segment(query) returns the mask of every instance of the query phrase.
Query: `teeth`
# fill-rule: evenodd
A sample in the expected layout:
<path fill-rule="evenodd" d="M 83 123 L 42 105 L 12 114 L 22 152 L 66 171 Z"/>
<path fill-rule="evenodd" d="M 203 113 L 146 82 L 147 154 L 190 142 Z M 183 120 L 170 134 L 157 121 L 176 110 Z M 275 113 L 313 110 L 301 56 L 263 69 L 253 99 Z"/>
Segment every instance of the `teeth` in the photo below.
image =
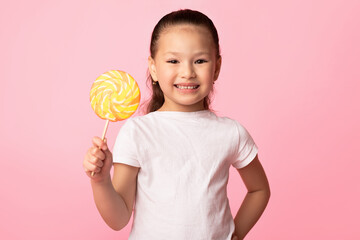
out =
<path fill-rule="evenodd" d="M 177 88 L 182 89 L 194 89 L 198 87 L 199 86 L 184 86 L 176 85 Z"/>

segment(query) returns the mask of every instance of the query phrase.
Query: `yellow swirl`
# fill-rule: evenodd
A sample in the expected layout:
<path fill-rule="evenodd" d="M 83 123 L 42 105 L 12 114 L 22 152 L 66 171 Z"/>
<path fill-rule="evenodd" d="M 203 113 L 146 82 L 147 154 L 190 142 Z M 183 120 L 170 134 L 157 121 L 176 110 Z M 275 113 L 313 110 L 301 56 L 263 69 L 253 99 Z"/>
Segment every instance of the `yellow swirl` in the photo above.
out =
<path fill-rule="evenodd" d="M 130 117 L 134 113 L 138 107 L 140 100 L 140 91 L 138 85 L 134 79 L 127 73 L 122 71 L 116 70 L 112 70 L 103 74 L 95 80 L 92 86 L 90 93 L 90 99 L 91 105 L 96 114 L 101 118 L 109 120 L 114 122 L 123 120 Z"/>

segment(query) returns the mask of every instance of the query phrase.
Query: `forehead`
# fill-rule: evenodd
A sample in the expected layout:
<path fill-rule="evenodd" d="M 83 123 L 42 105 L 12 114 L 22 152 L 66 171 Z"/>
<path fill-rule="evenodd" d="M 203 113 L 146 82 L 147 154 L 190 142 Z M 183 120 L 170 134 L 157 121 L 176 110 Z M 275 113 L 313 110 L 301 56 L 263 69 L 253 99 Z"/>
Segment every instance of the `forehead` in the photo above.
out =
<path fill-rule="evenodd" d="M 184 23 L 185 24 L 180 24 L 170 25 L 164 28 L 161 34 L 174 33 L 180 33 L 187 32 L 189 33 L 194 32 L 198 32 L 198 33 L 211 35 L 209 31 L 205 26 L 201 25 L 197 25 Z"/>
<path fill-rule="evenodd" d="M 161 33 L 158 42 L 158 50 L 164 50 L 168 49 L 173 48 L 180 50 L 180 51 L 188 49 L 188 50 L 199 49 L 205 50 L 213 49 L 215 46 L 210 31 L 204 26 L 199 25 L 183 24 L 179 24 L 177 25 L 169 26 L 164 29 Z"/>

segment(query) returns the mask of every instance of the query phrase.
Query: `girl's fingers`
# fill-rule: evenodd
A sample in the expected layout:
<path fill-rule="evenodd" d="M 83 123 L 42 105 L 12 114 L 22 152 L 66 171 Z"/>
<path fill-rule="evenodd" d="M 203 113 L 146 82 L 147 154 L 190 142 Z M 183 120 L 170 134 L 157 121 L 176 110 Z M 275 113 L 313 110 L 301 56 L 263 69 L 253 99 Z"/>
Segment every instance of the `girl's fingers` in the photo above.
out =
<path fill-rule="evenodd" d="M 96 166 L 101 168 L 101 166 L 102 168 L 104 164 L 102 160 L 96 159 L 95 158 L 94 163 Z"/>
<path fill-rule="evenodd" d="M 94 175 L 93 177 L 92 172 L 94 172 L 94 171 L 86 171 L 86 175 L 90 178 L 94 178 Z M 95 170 L 95 174 L 96 173 L 99 173 L 97 172 Z M 99 175 L 95 175 L 96 177 Z"/>
<path fill-rule="evenodd" d="M 85 161 L 83 163 L 84 168 L 89 170 L 90 171 L 94 171 L 96 167 L 100 167 L 99 168 L 103 167 L 104 164 L 102 160 L 98 158 L 91 154 L 91 149 L 90 149 L 85 157 Z"/>
<path fill-rule="evenodd" d="M 106 143 L 106 139 L 104 139 L 104 142 L 100 137 L 94 136 L 92 140 L 93 146 L 99 148 L 103 150 L 107 150 L 108 148 Z"/>
<path fill-rule="evenodd" d="M 90 149 L 91 155 L 95 158 L 99 158 L 97 159 L 104 160 L 105 158 L 105 153 L 101 150 L 95 147 L 94 147 Z"/>
<path fill-rule="evenodd" d="M 92 164 L 96 166 L 101 167 L 104 165 L 103 161 L 105 158 L 105 154 L 103 153 L 100 153 L 96 154 L 101 156 L 101 158 L 94 156 L 96 155 L 90 154 L 89 153 L 88 160 L 91 164 Z M 99 150 L 98 150 L 98 151 L 102 152 Z"/>
<path fill-rule="evenodd" d="M 112 155 L 106 144 L 106 138 L 104 141 L 100 138 L 96 136 L 92 138 L 93 147 L 89 148 L 85 156 L 85 158 L 83 162 L 83 167 L 85 171 L 87 176 L 91 178 L 97 178 L 102 176 L 102 175 L 107 174 L 107 172 L 111 167 L 112 159 Z M 92 172 L 99 173 L 101 174 L 92 176 Z M 103 174 L 101 172 L 103 168 L 106 170 Z"/>
<path fill-rule="evenodd" d="M 95 165 L 94 164 L 87 161 L 85 161 L 83 165 L 85 171 L 88 172 L 98 172 L 102 169 L 101 168 Z"/>
<path fill-rule="evenodd" d="M 96 147 L 100 147 L 101 142 L 101 138 L 97 136 L 94 136 L 92 139 L 93 146 Z"/>

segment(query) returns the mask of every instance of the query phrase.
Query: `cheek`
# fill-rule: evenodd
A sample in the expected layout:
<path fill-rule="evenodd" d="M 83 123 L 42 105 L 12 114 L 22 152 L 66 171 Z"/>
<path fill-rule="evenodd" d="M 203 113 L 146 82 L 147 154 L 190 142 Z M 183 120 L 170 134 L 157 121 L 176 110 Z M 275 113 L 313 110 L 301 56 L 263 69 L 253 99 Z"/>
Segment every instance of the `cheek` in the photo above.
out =
<path fill-rule="evenodd" d="M 161 68 L 159 72 L 158 71 L 158 75 L 161 80 L 162 81 L 166 81 L 164 82 L 171 80 L 175 74 L 171 69 L 167 68 Z"/>
<path fill-rule="evenodd" d="M 215 70 L 212 68 L 204 70 L 204 73 L 203 71 L 202 75 L 204 78 L 205 79 L 212 82 L 214 79 L 215 74 Z"/>

